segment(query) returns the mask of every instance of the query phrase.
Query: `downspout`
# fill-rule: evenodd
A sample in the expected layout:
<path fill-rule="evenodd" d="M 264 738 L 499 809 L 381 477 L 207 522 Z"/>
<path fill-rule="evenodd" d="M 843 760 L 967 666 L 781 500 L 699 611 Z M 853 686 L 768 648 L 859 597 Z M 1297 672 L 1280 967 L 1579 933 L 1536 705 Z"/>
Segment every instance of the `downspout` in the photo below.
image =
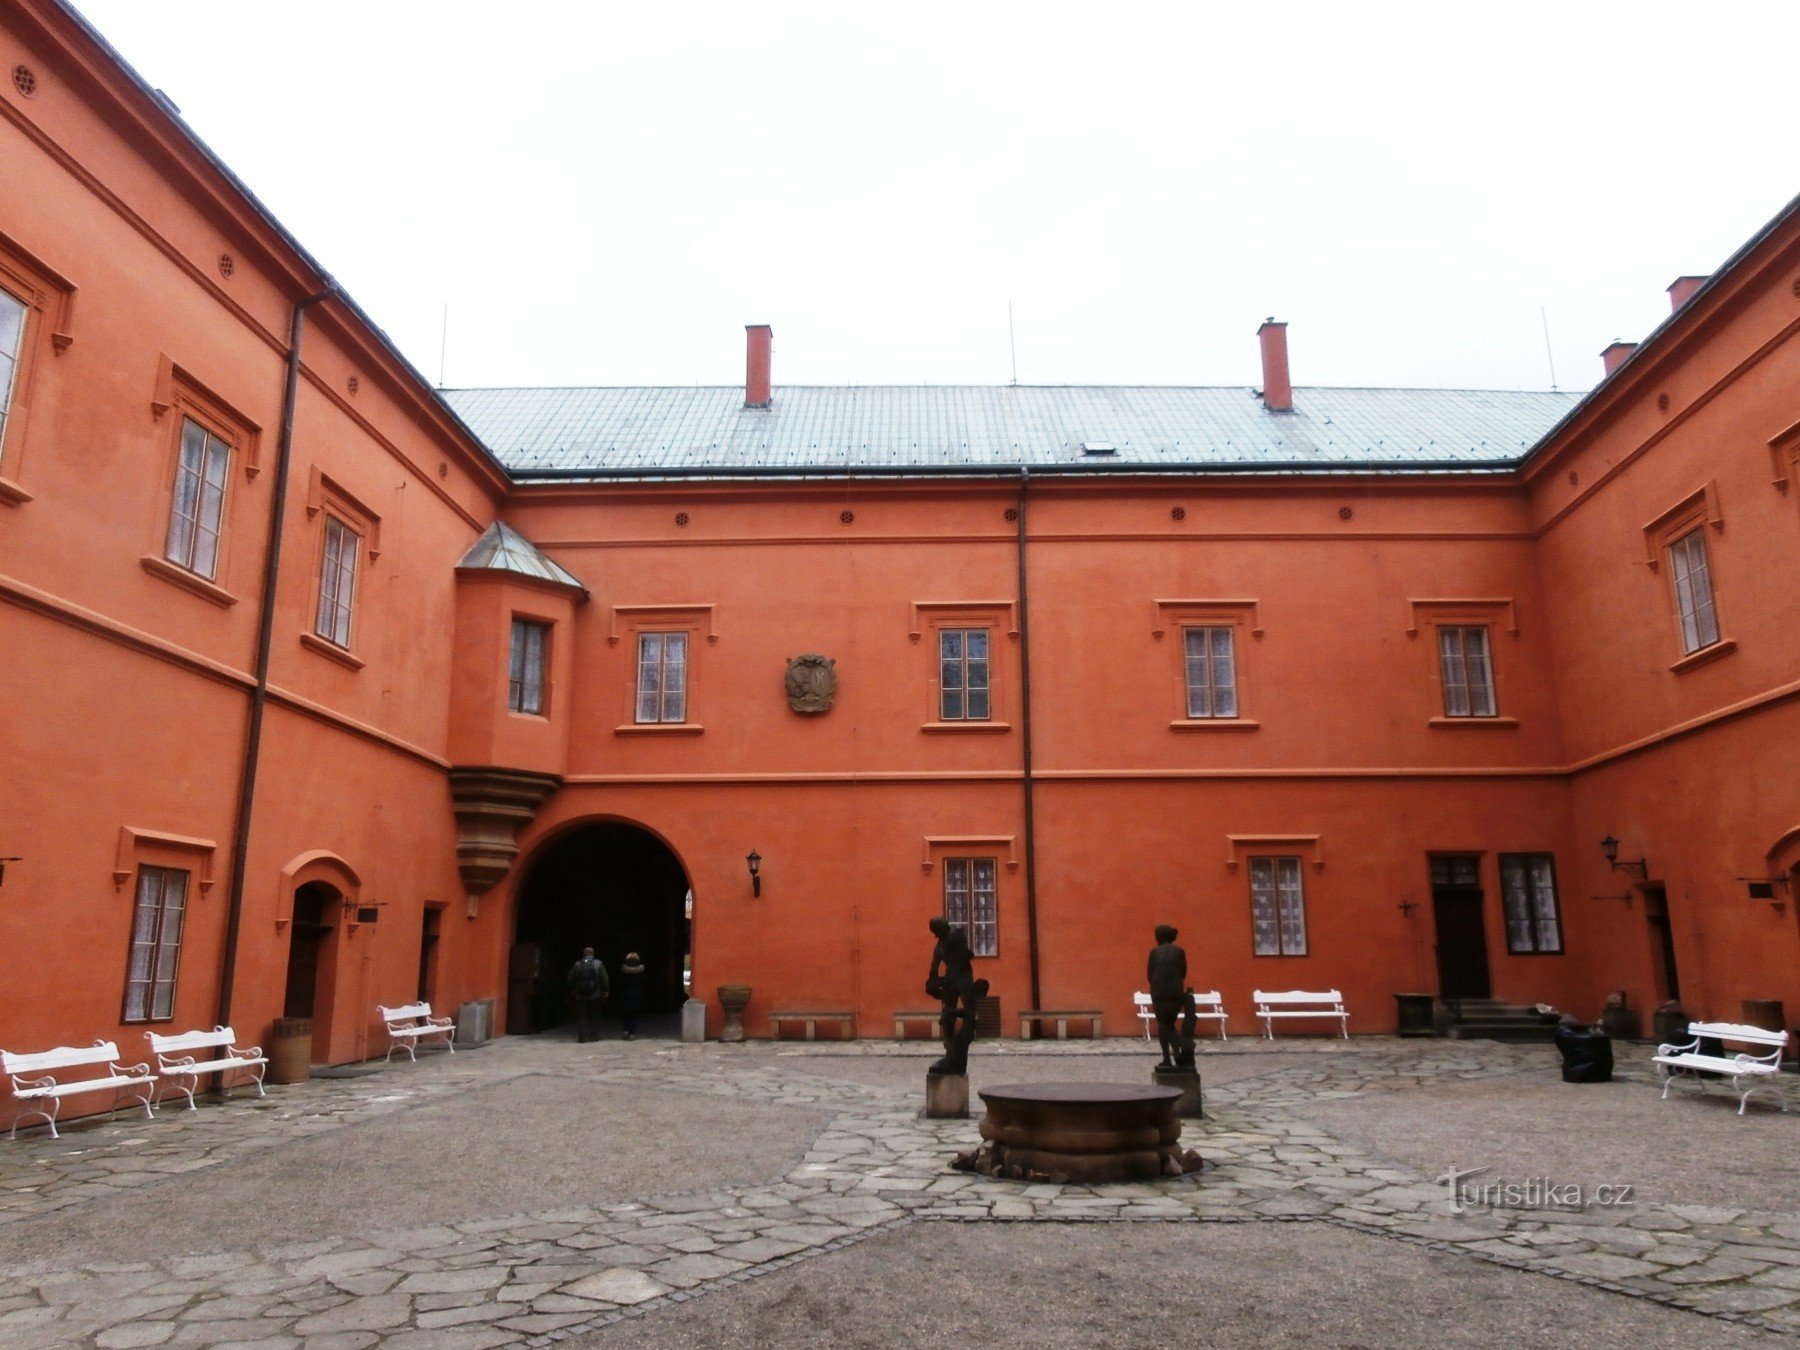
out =
<path fill-rule="evenodd" d="M 230 1026 L 241 925 L 247 855 L 266 703 L 276 596 L 291 459 L 304 311 L 337 293 L 329 288 L 302 299 L 293 307 L 269 530 L 263 571 L 255 671 L 241 769 L 232 847 L 232 866 L 216 1026 Z"/>
<path fill-rule="evenodd" d="M 1026 890 L 1031 1008 L 1042 1009 L 1037 911 L 1033 752 L 1032 690 L 1030 671 L 1030 653 L 1027 532 L 1027 495 L 1030 477 L 1030 469 L 1022 465 L 1019 471 L 1019 489 L 1017 513 L 1017 544 L 1021 702 L 1023 810 L 1024 816 Z"/>

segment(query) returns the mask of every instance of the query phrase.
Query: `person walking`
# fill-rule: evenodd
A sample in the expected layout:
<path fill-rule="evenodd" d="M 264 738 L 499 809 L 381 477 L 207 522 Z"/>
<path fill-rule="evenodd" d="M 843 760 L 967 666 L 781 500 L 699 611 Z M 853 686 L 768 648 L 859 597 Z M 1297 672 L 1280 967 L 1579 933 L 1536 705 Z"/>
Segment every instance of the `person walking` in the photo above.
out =
<path fill-rule="evenodd" d="M 645 966 L 637 952 L 627 952 L 621 968 L 621 993 L 620 998 L 623 1014 L 624 1040 L 635 1040 L 636 1020 L 642 1006 Z"/>
<path fill-rule="evenodd" d="M 591 946 L 584 948 L 582 957 L 571 967 L 567 981 L 569 993 L 575 1004 L 578 1044 L 599 1039 L 599 1017 L 601 1008 L 610 988 L 607 972 Z"/>

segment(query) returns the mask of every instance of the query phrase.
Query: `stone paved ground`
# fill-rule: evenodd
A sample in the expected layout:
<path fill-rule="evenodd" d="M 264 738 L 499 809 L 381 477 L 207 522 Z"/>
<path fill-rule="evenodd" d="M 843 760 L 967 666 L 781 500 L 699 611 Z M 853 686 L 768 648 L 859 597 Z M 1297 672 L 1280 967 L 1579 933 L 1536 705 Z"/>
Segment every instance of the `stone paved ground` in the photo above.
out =
<path fill-rule="evenodd" d="M 1209 1116 L 1187 1135 L 1211 1164 L 1199 1179 L 1098 1186 L 994 1182 L 949 1171 L 947 1159 L 976 1142 L 974 1123 L 919 1118 L 927 1044 L 691 1046 L 525 1038 L 351 1079 L 320 1080 L 191 1112 L 174 1108 L 0 1146 L 0 1347 L 272 1344 L 320 1349 L 577 1344 L 908 1344 L 937 1339 L 1121 1345 L 1213 1327 L 1216 1344 L 1253 1335 L 1270 1343 L 1477 1344 L 1526 1339 L 1595 1345 L 1785 1339 L 1800 1332 L 1800 1114 L 1755 1107 L 1741 1120 L 1721 1094 L 1663 1102 L 1641 1067 L 1609 1087 L 1560 1084 L 1548 1048 L 1374 1038 L 1209 1044 L 1203 1058 Z M 1050 1078 L 1146 1080 L 1151 1060 L 1139 1041 L 978 1045 L 972 1085 Z M 1516 1190 L 1457 1205 L 1434 1176 L 1482 1167 L 1464 1186 L 1512 1183 Z M 934 1290 L 953 1292 L 957 1315 L 909 1324 Z M 1598 1186 L 1633 1186 L 1630 1203 L 1594 1203 Z M 1537 1177 L 1582 1195 L 1527 1193 Z"/>

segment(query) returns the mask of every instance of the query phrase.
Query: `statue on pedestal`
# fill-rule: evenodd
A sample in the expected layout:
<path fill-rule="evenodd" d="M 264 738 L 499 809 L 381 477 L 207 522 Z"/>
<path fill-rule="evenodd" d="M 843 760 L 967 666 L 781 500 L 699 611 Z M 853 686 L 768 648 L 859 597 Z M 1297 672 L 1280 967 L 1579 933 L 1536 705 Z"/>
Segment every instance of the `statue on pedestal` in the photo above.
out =
<path fill-rule="evenodd" d="M 976 1034 L 976 1003 L 988 992 L 988 981 L 974 978 L 971 951 L 963 928 L 939 916 L 930 920 L 930 929 L 937 939 L 925 988 L 927 995 L 939 1000 L 942 1008 L 939 1024 L 946 1054 L 930 1066 L 928 1073 L 966 1075 L 968 1050 Z"/>
<path fill-rule="evenodd" d="M 1147 975 L 1153 1010 L 1157 1019 L 1163 1068 L 1180 1067 L 1182 1048 L 1176 1025 L 1186 1002 L 1188 1015 L 1185 1065 L 1193 1066 L 1193 1021 L 1195 1014 L 1191 992 L 1187 987 L 1187 960 L 1184 950 L 1174 942 L 1179 930 L 1165 923 L 1154 930 L 1157 946 L 1148 954 Z"/>

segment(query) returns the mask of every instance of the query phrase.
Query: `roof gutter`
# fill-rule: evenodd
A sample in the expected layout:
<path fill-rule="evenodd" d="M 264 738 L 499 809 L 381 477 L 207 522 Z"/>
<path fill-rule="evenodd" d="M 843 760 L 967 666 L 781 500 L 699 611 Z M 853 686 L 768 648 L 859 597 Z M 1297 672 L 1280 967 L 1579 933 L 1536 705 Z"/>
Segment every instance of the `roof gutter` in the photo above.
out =
<path fill-rule="evenodd" d="M 1460 476 L 1500 476 L 1516 472 L 1522 459 L 1488 462 L 1440 459 L 1403 461 L 1271 461 L 1216 464 L 1058 463 L 1039 465 L 1001 464 L 882 465 L 702 466 L 507 469 L 513 483 L 523 486 L 535 483 L 718 479 L 887 479 L 988 478 L 1013 481 L 1028 471 L 1032 476 L 1182 478 L 1205 476 L 1312 474 L 1337 476 L 1360 474 L 1454 474 Z"/>

